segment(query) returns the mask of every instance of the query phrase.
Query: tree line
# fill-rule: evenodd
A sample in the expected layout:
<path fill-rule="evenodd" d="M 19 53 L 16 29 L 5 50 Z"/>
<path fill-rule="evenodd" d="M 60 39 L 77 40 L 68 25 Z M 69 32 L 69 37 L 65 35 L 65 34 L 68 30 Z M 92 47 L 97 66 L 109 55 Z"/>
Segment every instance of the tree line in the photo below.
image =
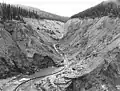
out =
<path fill-rule="evenodd" d="M 37 11 L 32 10 L 34 11 L 32 11 L 22 8 L 18 6 L 14 6 L 9 4 L 4 3 L 0 3 L 0 7 L 1 11 L 0 9 L 0 15 L 2 20 L 10 20 L 15 19 L 19 20 L 23 18 L 22 17 L 36 18 L 38 19 L 39 18 L 39 14 L 38 16 Z"/>
<path fill-rule="evenodd" d="M 6 19 L 11 20 L 13 19 L 18 20 L 23 20 L 23 17 L 31 18 L 40 19 L 57 20 L 56 21 L 66 22 L 69 18 L 67 17 L 65 17 L 53 14 L 47 12 L 41 11 L 37 9 L 35 11 L 34 7 L 32 10 L 31 8 L 29 9 L 23 8 L 25 7 L 17 6 L 13 5 L 4 3 L 0 3 L 0 18 L 3 20 L 8 20 Z"/>

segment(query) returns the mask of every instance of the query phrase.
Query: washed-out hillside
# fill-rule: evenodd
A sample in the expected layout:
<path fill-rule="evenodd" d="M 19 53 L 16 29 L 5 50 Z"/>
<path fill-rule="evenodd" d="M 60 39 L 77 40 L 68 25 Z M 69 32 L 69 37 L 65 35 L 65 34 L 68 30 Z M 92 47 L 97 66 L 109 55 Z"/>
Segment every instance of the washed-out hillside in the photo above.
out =
<path fill-rule="evenodd" d="M 1 43 L 1 59 L 1 69 L 4 69 L 5 71 L 1 70 L 1 78 L 6 76 L 7 80 L 2 78 L 1 84 L 2 82 L 1 89 L 4 91 L 119 91 L 117 87 L 120 83 L 120 24 L 120 6 L 114 2 L 103 2 L 97 5 L 79 13 L 72 16 L 65 24 L 60 21 L 51 20 L 47 19 L 40 19 L 33 10 L 33 15 L 30 19 L 29 17 L 18 16 L 11 20 L 11 18 L 5 22 L 6 18 L 4 17 L 1 18 Z M 16 77 L 15 79 L 7 78 L 6 73 L 11 75 L 17 73 L 24 75 L 21 77 Z M 41 71 L 39 71 L 44 68 L 48 68 Z M 50 71 L 53 70 L 55 71 Z"/>
<path fill-rule="evenodd" d="M 9 77 L 20 74 L 32 74 L 39 70 L 43 68 L 46 68 L 50 66 L 59 66 L 62 59 L 60 57 L 54 48 L 54 44 L 63 36 L 64 32 L 64 23 L 68 18 L 48 13 L 43 11 L 37 10 L 33 8 L 27 8 L 20 6 L 16 6 L 8 4 L 2 3 L 0 5 L 0 79 Z"/>

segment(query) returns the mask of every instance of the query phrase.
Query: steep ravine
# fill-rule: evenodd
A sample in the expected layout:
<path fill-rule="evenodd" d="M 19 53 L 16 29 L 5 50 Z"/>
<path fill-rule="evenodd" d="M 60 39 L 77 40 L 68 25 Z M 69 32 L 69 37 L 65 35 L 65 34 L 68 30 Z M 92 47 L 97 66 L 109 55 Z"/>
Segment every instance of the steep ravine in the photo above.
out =
<path fill-rule="evenodd" d="M 12 23 L 6 22 L 3 24 L 1 24 L 2 29 L 1 38 L 1 42 L 3 42 L 1 46 L 1 54 L 5 58 L 11 58 L 11 60 L 7 60 L 10 64 L 16 66 L 17 70 L 22 72 L 30 71 L 36 68 L 38 69 L 35 72 L 38 70 L 37 76 L 34 74 L 30 76 L 23 75 L 13 80 L 8 79 L 8 83 L 3 80 L 6 84 L 1 84 L 1 89 L 4 91 L 14 91 L 12 90 L 21 91 L 119 91 L 116 87 L 116 82 L 120 76 L 120 19 L 118 13 L 120 9 L 115 3 L 111 2 L 107 4 L 102 3 L 96 6 L 74 16 L 70 19 L 64 24 L 57 21 L 43 20 L 39 20 L 27 18 L 23 18 L 25 23 L 16 21 L 12 21 Z M 42 67 L 46 65 L 46 69 L 49 66 L 57 66 L 55 67 L 49 68 L 45 70 L 41 71 L 39 67 Z M 19 57 L 19 56 L 21 52 L 25 54 Z M 47 71 L 51 71 L 50 74 L 46 74 Z M 61 33 L 56 32 L 56 28 Z M 18 60 L 23 58 L 28 60 Z M 10 32 L 6 30 L 15 30 Z M 10 47 L 11 49 L 8 48 L 13 45 L 16 47 Z M 18 61 L 20 63 L 16 63 L 16 58 Z M 5 25 L 10 27 L 2 27 Z M 6 68 L 6 70 L 7 72 L 10 70 Z M 11 24 L 16 24 L 12 27 Z M 19 68 L 24 68 L 23 71 Z M 9 49 L 8 53 L 5 52 Z M 63 67 L 57 67 L 61 65 Z M 49 60 L 46 62 L 47 58 Z M 45 73 L 41 72 L 45 71 Z M 94 14 L 94 16 L 91 15 Z"/>
<path fill-rule="evenodd" d="M 93 19 L 83 19 L 85 20 L 77 19 L 72 19 L 68 21 L 65 25 L 68 31 L 65 38 L 64 38 L 57 43 L 56 48 L 55 48 L 57 53 L 58 50 L 60 54 L 61 52 L 61 55 L 59 54 L 66 64 L 66 66 L 64 66 L 64 70 L 63 70 L 58 73 L 44 77 L 43 79 L 39 78 L 35 80 L 30 81 L 26 83 L 19 87 L 17 91 L 21 91 L 22 88 L 23 90 L 22 91 L 28 91 L 32 90 L 33 91 L 37 91 L 36 89 L 42 90 L 43 89 L 47 91 L 51 90 L 60 91 L 64 91 L 65 89 L 69 91 L 95 91 L 93 90 L 103 91 L 108 89 L 112 89 L 109 91 L 117 91 L 117 89 L 111 84 L 114 84 L 114 80 L 118 78 L 119 72 L 115 71 L 115 67 L 119 67 L 119 27 L 119 23 L 120 19 L 118 18 L 111 18 L 107 16 L 105 17 Z M 11 82 L 11 84 L 18 84 L 22 82 L 17 81 L 13 81 L 15 82 Z M 72 88 L 70 87 L 66 89 L 69 85 L 73 83 Z M 78 83 L 79 87 L 75 87 Z M 114 74 L 111 74 L 113 70 Z M 116 62 L 118 63 L 117 65 L 116 65 L 115 61 Z M 72 33 L 71 31 L 72 28 Z M 74 89 L 76 90 L 71 90 Z"/>

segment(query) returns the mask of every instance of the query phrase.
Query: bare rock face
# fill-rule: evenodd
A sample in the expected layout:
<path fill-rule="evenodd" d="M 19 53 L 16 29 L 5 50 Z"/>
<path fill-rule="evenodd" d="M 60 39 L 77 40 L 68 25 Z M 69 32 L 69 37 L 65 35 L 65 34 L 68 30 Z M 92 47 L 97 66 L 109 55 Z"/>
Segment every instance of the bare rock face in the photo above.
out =
<path fill-rule="evenodd" d="M 120 71 L 119 59 L 120 49 L 119 45 L 120 39 L 119 33 L 120 33 L 119 29 L 120 19 L 116 17 L 117 18 L 111 18 L 107 16 L 104 16 L 106 17 L 91 19 L 72 19 L 68 21 L 65 25 L 66 26 L 65 28 L 67 31 L 62 39 L 58 42 L 57 43 L 56 49 L 61 55 L 64 60 L 64 64 L 65 64 L 64 68 L 55 74 L 49 75 L 45 77 L 41 78 L 37 78 L 26 82 L 26 83 L 20 85 L 17 89 L 19 91 L 31 91 L 29 90 L 36 91 L 64 91 L 106 91 L 117 91 L 116 85 L 116 81 L 119 77 L 120 74 L 119 69 Z M 39 57 L 38 54 L 34 54 L 34 59 L 37 60 L 41 60 L 44 58 Z"/>
<path fill-rule="evenodd" d="M 72 19 L 70 20 L 65 24 L 67 31 L 66 35 L 59 41 L 59 49 L 63 52 L 64 56 L 64 60 L 66 64 L 64 70 L 54 75 L 46 77 L 41 80 L 33 82 L 38 86 L 35 88 L 44 89 L 48 91 L 51 89 L 51 90 L 56 89 L 55 91 L 64 91 L 67 87 L 67 91 L 102 91 L 106 90 L 111 91 L 117 91 L 116 87 L 115 86 L 115 80 L 117 80 L 119 76 L 119 66 L 120 68 L 119 61 L 119 51 L 120 53 L 119 44 L 119 23 L 120 19 L 118 18 L 111 18 L 107 16 L 105 17 L 93 19 L 86 19 L 80 20 L 82 19 Z M 50 87 L 49 84 L 53 84 Z M 47 83 L 44 85 L 42 84 Z"/>
<path fill-rule="evenodd" d="M 119 32 L 120 34 L 119 27 L 119 23 L 120 19 L 116 17 L 112 18 L 111 18 L 107 16 L 106 17 L 91 19 L 77 19 L 79 18 L 69 20 L 66 24 L 66 26 L 69 26 L 65 28 L 68 32 L 67 33 L 60 42 L 61 42 L 59 46 L 61 50 L 65 55 L 66 53 L 67 60 L 68 58 L 67 62 L 70 63 L 69 69 L 71 70 L 69 75 L 66 75 L 67 78 L 77 78 L 81 76 L 88 81 L 90 81 L 92 75 L 88 74 L 90 75 L 90 78 L 88 78 L 89 76 L 85 77 L 83 75 L 93 72 L 98 71 L 93 75 L 94 77 L 93 78 L 98 80 L 100 80 L 95 82 L 99 83 L 99 88 L 102 89 L 104 88 L 102 87 L 107 81 L 111 81 L 107 78 L 111 79 L 112 84 L 116 84 L 113 82 L 118 78 L 120 73 L 119 71 L 120 67 L 119 62 L 119 51 L 120 53 L 119 44 Z M 110 89 L 110 82 L 108 82 L 109 84 L 108 88 L 105 89 Z M 94 91 L 95 90 L 90 90 L 90 91 Z M 74 91 L 78 91 L 80 90 L 76 90 Z M 85 86 L 87 84 L 84 84 L 84 85 Z M 103 78 L 104 80 L 104 81 L 102 80 Z M 85 82 L 86 83 L 88 84 L 89 83 Z M 99 90 L 102 91 L 104 90 Z M 117 90 L 112 90 L 115 91 Z M 116 68 L 116 72 L 115 70 Z M 92 85 L 91 88 L 92 89 Z"/>
<path fill-rule="evenodd" d="M 62 34 L 61 31 L 59 33 L 59 28 L 62 28 L 63 24 L 63 23 L 57 21 L 45 20 L 41 20 L 42 22 L 42 24 L 38 24 L 41 22 L 39 21 L 25 18 L 25 21 L 26 23 L 19 21 L 12 20 L 4 22 L 4 24 L 1 23 L 0 30 L 0 70 L 0 76 L 1 80 L 3 78 L 9 77 L 20 74 L 32 74 L 36 71 L 41 70 L 39 69 L 46 68 L 51 66 L 55 66 L 61 61 L 57 61 L 60 60 L 62 60 L 55 50 L 54 49 L 53 45 L 56 41 L 56 40 L 60 38 L 61 34 Z M 48 24 L 51 27 L 55 29 L 47 30 L 49 29 Z M 56 31 L 58 31 L 58 33 L 53 33 Z M 51 23 L 52 25 L 50 25 Z M 52 31 L 52 35 L 51 33 Z M 57 60 L 55 59 L 59 59 Z"/>

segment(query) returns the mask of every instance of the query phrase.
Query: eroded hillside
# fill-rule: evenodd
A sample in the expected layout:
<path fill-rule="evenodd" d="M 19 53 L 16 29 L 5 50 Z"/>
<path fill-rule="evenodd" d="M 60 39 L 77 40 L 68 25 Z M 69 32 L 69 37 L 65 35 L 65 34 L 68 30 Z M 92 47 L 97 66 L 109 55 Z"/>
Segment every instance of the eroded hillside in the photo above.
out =
<path fill-rule="evenodd" d="M 21 91 L 26 91 L 30 90 L 34 91 L 38 91 L 38 89 L 41 91 L 45 90 L 47 91 L 51 90 L 60 91 L 68 90 L 66 91 L 106 91 L 104 90 L 111 91 L 117 91 L 116 84 L 117 86 L 116 80 L 119 79 L 120 71 L 119 73 L 120 67 L 119 63 L 120 45 L 120 30 L 119 32 L 120 26 L 119 28 L 120 23 L 120 19 L 117 17 L 111 18 L 107 16 L 105 16 L 101 18 L 89 19 L 80 19 L 78 18 L 69 20 L 65 25 L 65 30 L 67 30 L 67 32 L 65 36 L 60 40 L 56 44 L 56 49 L 61 55 L 57 58 L 62 58 L 63 56 L 65 68 L 58 73 L 41 78 L 37 78 L 26 82 L 26 83 L 19 85 L 16 90 Z M 18 84 L 15 80 L 14 84 Z M 21 83 L 19 80 L 19 84 Z M 13 81 L 12 83 L 9 84 L 13 84 Z M 54 54 L 55 56 L 55 51 Z M 32 85 L 31 83 L 32 80 Z"/>
<path fill-rule="evenodd" d="M 40 69 L 39 67 L 42 67 L 46 65 L 46 67 L 51 66 L 57 66 L 64 65 L 62 68 L 57 68 L 48 75 L 38 77 L 36 76 L 32 78 L 28 77 L 24 77 L 19 79 L 11 80 L 6 84 L 1 86 L 2 91 L 119 91 L 116 87 L 119 83 L 115 82 L 118 80 L 119 82 L 120 70 L 120 32 L 120 28 L 119 7 L 114 3 L 109 2 L 109 3 L 103 5 L 102 3 L 95 7 L 91 8 L 76 15 L 66 22 L 63 27 L 63 23 L 56 21 L 52 21 L 44 19 L 45 20 L 39 20 L 27 18 L 24 18 L 24 22 L 12 21 L 12 23 L 6 22 L 3 24 L 1 24 L 1 42 L 3 42 L 1 46 L 1 54 L 3 58 L 1 58 L 1 63 L 3 62 L 10 63 L 5 65 L 6 69 L 3 73 L 9 72 L 8 68 L 10 64 L 12 65 L 17 68 L 18 72 L 28 72 L 32 70 L 35 72 L 35 68 Z M 91 10 L 94 13 L 90 13 Z M 13 29 L 15 31 L 9 31 Z M 47 61 L 45 60 L 50 59 Z M 19 55 L 22 54 L 22 56 Z"/>
<path fill-rule="evenodd" d="M 24 23 L 20 21 L 13 20 L 11 21 L 7 21 L 2 24 L 1 22 L 0 27 L 0 64 L 1 62 L 0 71 L 0 78 L 5 78 L 10 76 L 15 75 L 22 73 L 27 74 L 31 74 L 35 72 L 35 70 L 40 70 L 38 69 L 44 68 L 50 66 L 55 66 L 61 61 L 57 61 L 60 60 L 62 60 L 56 51 L 55 52 L 54 46 L 53 46 L 62 35 L 62 33 L 64 33 L 63 29 L 63 25 L 64 23 L 58 21 L 46 20 L 39 20 L 27 18 L 24 18 Z M 57 58 L 58 60 L 56 60 Z"/>

